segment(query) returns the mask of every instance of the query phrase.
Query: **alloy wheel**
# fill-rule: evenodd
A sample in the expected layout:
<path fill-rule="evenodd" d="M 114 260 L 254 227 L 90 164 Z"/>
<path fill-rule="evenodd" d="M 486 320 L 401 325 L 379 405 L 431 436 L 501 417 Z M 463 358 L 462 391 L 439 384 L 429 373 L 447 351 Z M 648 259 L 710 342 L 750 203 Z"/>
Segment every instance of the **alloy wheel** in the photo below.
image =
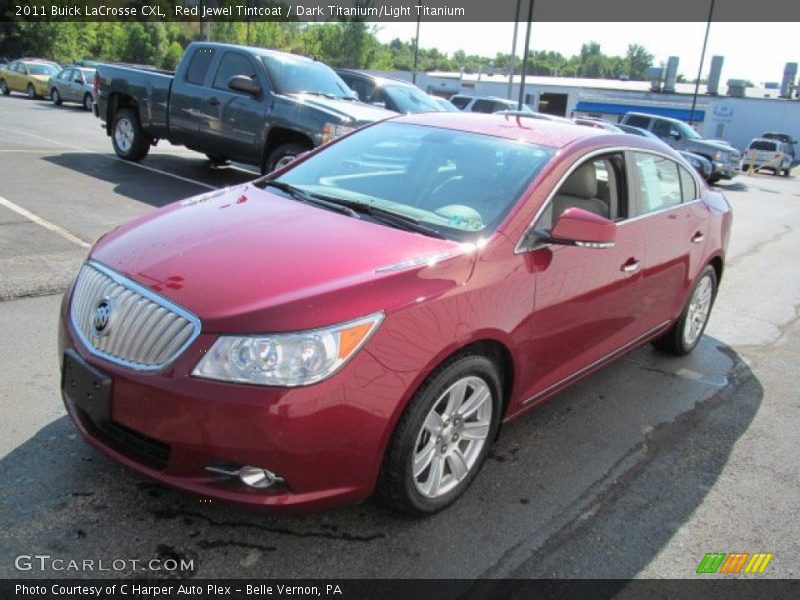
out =
<path fill-rule="evenodd" d="M 417 436 L 413 456 L 413 471 L 414 485 L 420 494 L 428 498 L 437 498 L 449 492 L 468 476 L 475 466 L 488 437 L 491 428 L 493 405 L 491 390 L 488 384 L 481 377 L 469 376 L 458 380 L 439 396 L 426 417 Z"/>

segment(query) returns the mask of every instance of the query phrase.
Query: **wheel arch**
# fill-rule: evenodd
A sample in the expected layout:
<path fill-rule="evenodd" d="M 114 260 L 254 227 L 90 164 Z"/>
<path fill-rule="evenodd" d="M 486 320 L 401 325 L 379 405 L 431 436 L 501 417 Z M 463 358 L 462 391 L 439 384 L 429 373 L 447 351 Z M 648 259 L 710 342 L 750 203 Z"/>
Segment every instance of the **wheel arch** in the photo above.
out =
<path fill-rule="evenodd" d="M 273 127 L 269 129 L 262 157 L 262 164 L 266 161 L 275 149 L 284 144 L 289 143 L 296 143 L 306 145 L 310 149 L 314 147 L 313 141 L 307 135 L 291 129 L 282 127 Z"/>

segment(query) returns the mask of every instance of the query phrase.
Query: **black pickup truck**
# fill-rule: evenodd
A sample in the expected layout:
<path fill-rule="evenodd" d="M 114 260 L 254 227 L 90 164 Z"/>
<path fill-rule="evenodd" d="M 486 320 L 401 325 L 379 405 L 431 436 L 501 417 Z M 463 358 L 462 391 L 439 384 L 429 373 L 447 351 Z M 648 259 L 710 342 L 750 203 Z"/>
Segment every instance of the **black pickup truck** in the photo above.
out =
<path fill-rule="evenodd" d="M 212 43 L 193 43 L 188 47 L 176 72 L 104 64 L 97 67 L 94 85 L 94 112 L 103 122 L 117 155 L 125 160 L 138 161 L 146 156 L 150 147 L 162 139 L 204 153 L 215 163 L 233 160 L 259 166 L 265 174 L 292 160 L 295 156 L 368 123 L 386 118 L 396 113 L 359 102 L 341 78 L 327 65 L 305 57 L 264 49 Z"/>

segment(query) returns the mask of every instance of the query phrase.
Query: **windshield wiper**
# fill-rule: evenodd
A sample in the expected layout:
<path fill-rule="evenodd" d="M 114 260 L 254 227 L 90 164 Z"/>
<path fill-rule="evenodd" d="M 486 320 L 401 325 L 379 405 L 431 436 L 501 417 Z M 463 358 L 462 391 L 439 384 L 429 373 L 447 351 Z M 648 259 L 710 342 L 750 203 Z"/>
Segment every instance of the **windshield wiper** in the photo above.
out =
<path fill-rule="evenodd" d="M 313 194 L 287 183 L 274 180 L 268 180 L 261 183 L 261 187 L 274 187 L 288 194 L 292 197 L 303 202 L 331 210 L 356 218 L 361 218 L 357 211 L 346 205 L 338 202 L 334 202 L 324 197 Z"/>
<path fill-rule="evenodd" d="M 350 96 L 339 96 L 329 93 L 321 92 L 319 91 L 303 90 L 295 93 L 302 94 L 315 95 L 329 99 L 340 100 L 348 100 L 357 101 L 357 99 Z"/>
<path fill-rule="evenodd" d="M 376 220 L 399 229 L 416 232 L 441 239 L 448 239 L 441 232 L 434 228 L 427 226 L 415 218 L 387 209 L 368 203 L 342 199 L 330 196 L 320 196 L 327 201 L 345 206 L 354 211 L 368 215 Z"/>

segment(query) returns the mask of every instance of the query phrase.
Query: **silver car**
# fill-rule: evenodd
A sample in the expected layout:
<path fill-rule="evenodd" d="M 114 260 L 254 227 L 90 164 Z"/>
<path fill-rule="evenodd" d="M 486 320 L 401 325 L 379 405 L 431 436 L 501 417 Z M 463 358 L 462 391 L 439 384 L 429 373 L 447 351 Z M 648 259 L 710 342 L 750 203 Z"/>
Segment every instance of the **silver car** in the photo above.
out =
<path fill-rule="evenodd" d="M 96 69 L 81 67 L 67 67 L 57 75 L 51 78 L 49 82 L 50 97 L 54 105 L 60 105 L 64 102 L 71 102 L 82 104 L 85 109 L 91 111 L 93 100 L 93 81 Z"/>

